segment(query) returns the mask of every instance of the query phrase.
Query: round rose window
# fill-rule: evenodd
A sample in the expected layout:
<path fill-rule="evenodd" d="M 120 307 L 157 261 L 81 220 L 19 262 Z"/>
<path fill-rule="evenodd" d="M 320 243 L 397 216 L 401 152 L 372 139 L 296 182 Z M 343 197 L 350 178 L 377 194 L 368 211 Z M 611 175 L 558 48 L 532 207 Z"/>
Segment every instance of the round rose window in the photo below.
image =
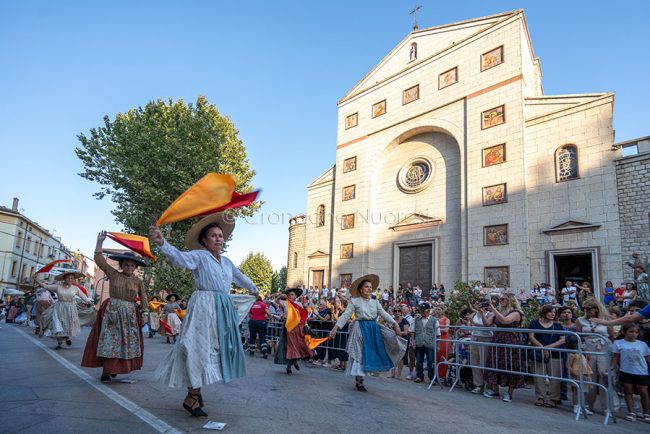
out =
<path fill-rule="evenodd" d="M 416 193 L 426 188 L 433 178 L 435 167 L 432 161 L 424 157 L 418 157 L 406 163 L 400 170 L 398 174 L 398 185 L 401 190 L 406 193 Z"/>

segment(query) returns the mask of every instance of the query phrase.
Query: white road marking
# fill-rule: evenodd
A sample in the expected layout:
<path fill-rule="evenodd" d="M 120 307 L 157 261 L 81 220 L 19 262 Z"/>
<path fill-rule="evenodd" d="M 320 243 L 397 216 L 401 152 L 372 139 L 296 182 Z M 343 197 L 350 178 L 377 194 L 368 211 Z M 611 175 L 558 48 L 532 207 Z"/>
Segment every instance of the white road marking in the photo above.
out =
<path fill-rule="evenodd" d="M 110 399 L 134 415 L 142 420 L 158 432 L 169 434 L 181 434 L 181 432 L 136 404 L 105 385 L 100 383 L 84 371 L 42 343 L 18 328 L 10 328 L 22 334 L 25 337 L 48 354 L 63 366 Z"/>

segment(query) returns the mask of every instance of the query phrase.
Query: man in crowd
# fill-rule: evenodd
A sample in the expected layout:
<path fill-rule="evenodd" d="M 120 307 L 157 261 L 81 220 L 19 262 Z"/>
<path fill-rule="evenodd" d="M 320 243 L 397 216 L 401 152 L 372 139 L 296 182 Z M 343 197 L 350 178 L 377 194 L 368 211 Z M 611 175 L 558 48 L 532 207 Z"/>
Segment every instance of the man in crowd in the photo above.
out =
<path fill-rule="evenodd" d="M 423 364 L 425 355 L 427 360 L 427 373 L 429 382 L 434 378 L 434 369 L 436 358 L 435 349 L 436 351 L 436 338 L 441 335 L 439 324 L 437 318 L 430 316 L 430 311 L 431 307 L 429 303 L 422 303 L 419 307 L 420 314 L 415 319 L 413 336 L 415 340 L 416 372 L 416 378 L 413 382 L 420 383 L 424 381 L 424 375 Z"/>

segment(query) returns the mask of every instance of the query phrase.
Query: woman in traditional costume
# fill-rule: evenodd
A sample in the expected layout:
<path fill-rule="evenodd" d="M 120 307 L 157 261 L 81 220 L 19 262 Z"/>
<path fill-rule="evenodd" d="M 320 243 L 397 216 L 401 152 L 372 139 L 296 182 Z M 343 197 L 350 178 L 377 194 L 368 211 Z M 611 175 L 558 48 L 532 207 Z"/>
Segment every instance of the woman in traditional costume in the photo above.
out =
<path fill-rule="evenodd" d="M 352 283 L 349 290 L 352 297 L 345 311 L 339 318 L 329 335 L 333 339 L 339 331 L 354 314 L 356 319 L 351 325 L 347 346 L 347 351 L 351 360 L 346 369 L 346 374 L 355 376 L 357 390 L 365 392 L 367 390 L 363 384 L 365 375 L 369 372 L 386 372 L 395 367 L 406 351 L 406 340 L 397 335 L 400 331 L 398 324 L 382 307 L 378 300 L 371 298 L 371 294 L 379 284 L 379 276 L 370 274 L 359 278 Z M 377 322 L 379 315 L 394 329 L 394 334 L 388 328 L 380 326 Z"/>
<path fill-rule="evenodd" d="M 292 375 L 292 365 L 297 370 L 301 370 L 297 360 L 310 358 L 314 352 L 306 345 L 305 338 L 305 333 L 306 315 L 301 315 L 300 322 L 290 331 L 287 330 L 286 323 L 282 328 L 277 351 L 274 358 L 274 363 L 279 364 L 286 365 L 286 373 Z M 285 291 L 287 299 L 286 303 L 287 305 L 291 302 L 303 308 L 303 305 L 296 299 L 301 296 L 304 291 L 300 288 L 290 288 Z M 289 311 L 289 306 L 286 306 L 286 310 Z"/>
<path fill-rule="evenodd" d="M 80 289 L 74 283 L 76 278 L 83 277 L 83 274 L 75 271 L 65 272 L 55 277 L 55 281 L 62 282 L 55 284 L 49 284 L 41 280 L 37 277 L 34 277 L 35 281 L 41 286 L 47 290 L 54 292 L 58 295 L 58 301 L 44 311 L 41 315 L 41 328 L 38 336 L 48 336 L 56 339 L 57 343 L 56 350 L 61 349 L 64 341 L 68 346 L 72 345 L 71 337 L 77 336 L 80 332 L 80 325 L 78 309 L 74 300 L 75 296 L 79 297 L 86 303 L 90 304 L 92 303 Z"/>
<path fill-rule="evenodd" d="M 135 301 L 138 296 L 145 312 L 149 310 L 144 282 L 134 274 L 138 266 L 146 266 L 144 260 L 131 252 L 109 255 L 109 259 L 118 261 L 121 272 L 109 265 L 102 253 L 102 245 L 107 233 L 103 231 L 98 234 L 94 257 L 94 261 L 110 280 L 109 298 L 103 302 L 99 310 L 98 316 L 88 337 L 81 364 L 85 367 L 102 367 L 101 382 L 110 382 L 111 378 L 119 374 L 126 374 L 134 370 L 139 370 L 142 366 L 143 360 L 142 311 Z"/>
<path fill-rule="evenodd" d="M 203 410 L 204 402 L 200 392 L 202 386 L 221 381 L 226 384 L 245 375 L 245 357 L 238 326 L 245 317 L 256 298 L 243 295 L 229 295 L 232 283 L 256 295 L 258 291 L 252 281 L 233 265 L 232 261 L 221 254 L 224 243 L 233 231 L 235 224 L 233 219 L 225 213 L 216 213 L 203 218 L 187 232 L 184 243 L 190 252 L 182 252 L 167 242 L 157 226 L 150 227 L 150 237 L 174 265 L 191 270 L 196 284 L 196 289 L 189 299 L 182 329 L 178 341 L 160 365 L 157 376 L 160 381 L 171 387 L 185 387 L 189 390 L 182 405 L 193 417 L 208 417 Z"/>
<path fill-rule="evenodd" d="M 171 332 L 164 331 L 160 334 L 166 336 L 166 342 L 171 344 L 170 337 L 172 337 L 174 343 L 176 343 L 176 337 L 180 334 L 182 322 L 177 313 L 177 310 L 181 311 L 178 301 L 180 297 L 177 294 L 173 293 L 166 296 L 166 300 L 168 303 L 163 307 L 162 312 L 164 319 L 163 321 L 171 328 Z"/>
<path fill-rule="evenodd" d="M 154 295 L 149 302 L 149 314 L 148 318 L 149 334 L 149 338 L 153 338 L 155 334 L 159 332 L 160 328 L 160 322 L 161 308 L 163 305 L 159 296 L 158 295 Z"/>

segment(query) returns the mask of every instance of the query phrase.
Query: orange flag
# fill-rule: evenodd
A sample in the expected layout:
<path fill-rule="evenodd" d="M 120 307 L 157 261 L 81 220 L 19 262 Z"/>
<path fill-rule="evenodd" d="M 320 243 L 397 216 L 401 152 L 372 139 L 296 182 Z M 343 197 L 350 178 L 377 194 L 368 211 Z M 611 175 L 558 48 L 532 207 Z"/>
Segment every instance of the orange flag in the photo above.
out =
<path fill-rule="evenodd" d="M 108 232 L 107 236 L 111 239 L 135 252 L 154 260 L 157 258 L 151 253 L 149 240 L 145 237 L 133 234 L 129 234 L 117 232 Z"/>
<path fill-rule="evenodd" d="M 308 314 L 306 310 L 292 301 L 287 299 L 287 317 L 285 322 L 285 326 L 288 332 L 292 331 L 302 321 L 303 323 L 306 319 Z"/>
<path fill-rule="evenodd" d="M 149 307 L 151 311 L 157 311 L 161 309 L 164 304 L 164 303 L 156 301 L 150 301 L 149 303 Z"/>
<path fill-rule="evenodd" d="M 46 273 L 47 273 L 52 270 L 52 269 L 56 264 L 74 262 L 70 259 L 59 259 L 61 260 L 56 260 L 51 262 L 47 264 L 33 274 Z"/>
<path fill-rule="evenodd" d="M 224 205 L 207 211 L 200 215 L 206 215 L 227 210 L 230 209 L 243 207 L 248 205 L 256 201 L 261 191 L 262 190 L 256 190 L 249 193 L 241 194 L 234 192 L 232 196 L 231 201 Z"/>
<path fill-rule="evenodd" d="M 234 193 L 235 183 L 234 177 L 229 174 L 209 173 L 202 178 L 183 193 L 170 205 L 156 222 L 157 225 L 168 224 L 202 215 L 210 211 L 223 206 L 230 202 Z"/>
<path fill-rule="evenodd" d="M 305 342 L 310 350 L 313 350 L 326 341 L 330 339 L 329 337 L 321 338 L 313 338 L 309 335 L 305 335 Z"/>
<path fill-rule="evenodd" d="M 175 309 L 175 312 L 180 319 L 183 320 L 186 314 L 186 310 Z"/>

